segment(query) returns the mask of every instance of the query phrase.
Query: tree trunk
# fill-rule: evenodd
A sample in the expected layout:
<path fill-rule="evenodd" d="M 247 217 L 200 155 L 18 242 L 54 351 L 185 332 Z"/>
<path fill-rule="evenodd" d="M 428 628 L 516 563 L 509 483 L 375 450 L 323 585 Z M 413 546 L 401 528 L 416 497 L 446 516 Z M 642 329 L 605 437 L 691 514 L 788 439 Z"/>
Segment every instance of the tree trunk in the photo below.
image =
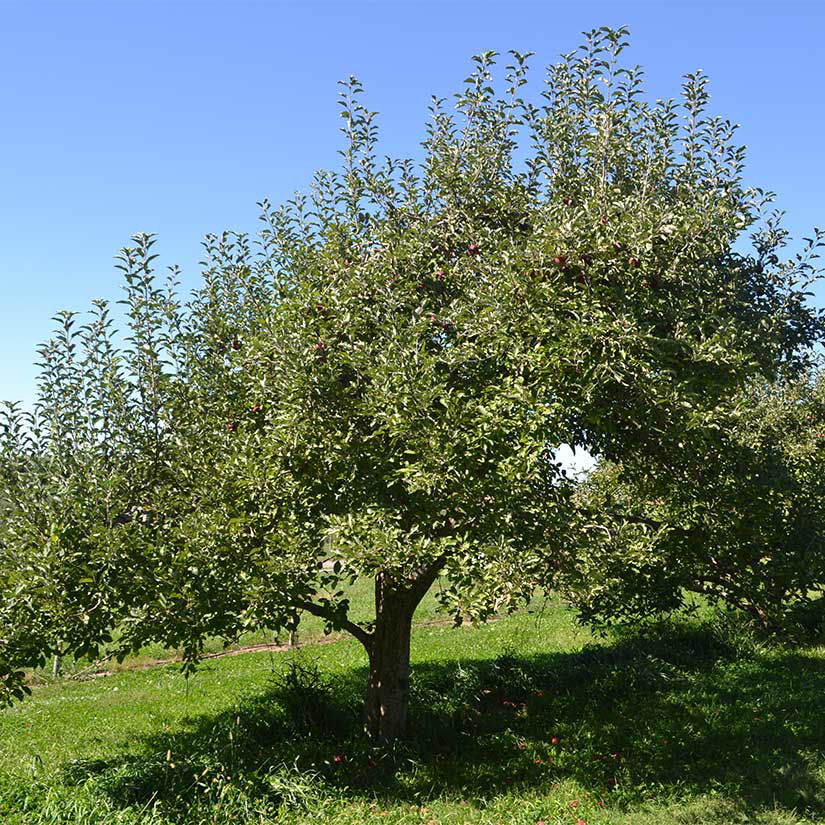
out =
<path fill-rule="evenodd" d="M 414 611 L 421 598 L 414 589 L 395 588 L 381 572 L 375 581 L 376 621 L 367 650 L 369 657 L 369 673 L 364 714 L 365 731 L 375 741 L 385 744 L 405 735 L 409 694 L 411 625 Z"/>

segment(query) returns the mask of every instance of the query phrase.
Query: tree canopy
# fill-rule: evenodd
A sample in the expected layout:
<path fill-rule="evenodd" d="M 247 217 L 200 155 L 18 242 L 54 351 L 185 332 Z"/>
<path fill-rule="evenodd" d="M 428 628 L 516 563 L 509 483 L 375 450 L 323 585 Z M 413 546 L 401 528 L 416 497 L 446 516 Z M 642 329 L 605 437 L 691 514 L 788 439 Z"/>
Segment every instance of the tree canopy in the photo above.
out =
<path fill-rule="evenodd" d="M 84 326 L 65 313 L 58 336 L 43 348 L 40 396 L 31 414 L 7 406 L 0 443 L 4 525 L 0 538 L 0 671 L 7 696 L 21 694 L 22 670 L 52 653 L 89 653 L 117 636 L 122 653 L 152 641 L 183 647 L 187 667 L 196 663 L 206 635 L 233 637 L 249 627 L 288 628 L 304 610 L 361 640 L 371 661 L 364 721 L 370 734 L 387 742 L 404 731 L 409 683 L 410 624 L 415 606 L 439 576 L 444 582 L 444 603 L 455 615 L 481 619 L 516 604 L 561 568 L 580 504 L 553 451 L 563 443 L 584 448 L 638 475 L 679 462 L 694 440 L 706 440 L 728 422 L 730 399 L 756 375 L 766 379 L 803 372 L 822 329 L 820 315 L 805 302 L 819 235 L 795 258 L 779 260 L 785 237 L 766 195 L 742 184 L 743 153 L 731 122 L 707 115 L 708 93 L 703 74 L 686 75 L 681 101 L 644 101 L 641 69 L 622 65 L 626 30 L 591 31 L 585 45 L 549 68 L 537 101 L 527 98 L 528 56 L 512 52 L 498 93 L 495 52 L 477 56 L 453 108 L 433 99 L 420 162 L 379 158 L 376 116 L 363 105 L 359 81 L 345 82 L 340 100 L 345 139 L 340 170 L 317 173 L 310 191 L 277 208 L 262 202 L 263 229 L 255 240 L 231 233 L 206 238 L 203 285 L 185 301 L 154 273 L 154 237 L 140 236 L 119 256 L 126 286 L 126 336 L 119 337 L 102 301 Z M 376 616 L 368 626 L 350 621 L 344 584 L 363 576 L 375 581 Z M 752 248 L 740 252 L 747 231 Z"/>
<path fill-rule="evenodd" d="M 756 383 L 746 389 L 732 406 L 729 425 L 714 439 L 701 446 L 676 469 L 626 477 L 619 465 L 606 463 L 599 467 L 577 493 L 581 510 L 593 515 L 589 529 L 580 533 L 581 541 L 556 580 L 590 621 L 635 621 L 685 607 L 695 593 L 740 613 L 759 628 L 788 638 L 822 630 L 825 604 L 820 595 L 825 581 L 825 428 L 823 401 L 825 383 L 819 371 L 790 382 Z"/>

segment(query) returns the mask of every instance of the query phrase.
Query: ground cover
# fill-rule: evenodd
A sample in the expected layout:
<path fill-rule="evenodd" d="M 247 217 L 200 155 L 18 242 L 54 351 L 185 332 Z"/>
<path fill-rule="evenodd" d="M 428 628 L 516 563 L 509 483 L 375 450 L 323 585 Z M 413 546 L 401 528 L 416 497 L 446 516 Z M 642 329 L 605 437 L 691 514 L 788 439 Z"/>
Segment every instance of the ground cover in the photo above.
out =
<path fill-rule="evenodd" d="M 372 750 L 359 735 L 358 705 L 366 673 L 366 658 L 359 644 L 348 640 L 306 647 L 296 653 L 254 653 L 211 660 L 188 682 L 173 665 L 123 672 L 89 682 L 65 682 L 38 688 L 29 701 L 0 713 L 0 821 L 14 825 L 122 823 L 176 824 L 358 822 L 495 825 L 654 823 L 825 823 L 825 648 L 766 648 L 733 626 L 707 619 L 597 639 L 576 624 L 565 606 L 552 601 L 543 611 L 526 612 L 480 627 L 418 626 L 413 638 L 412 738 L 389 751 Z"/>

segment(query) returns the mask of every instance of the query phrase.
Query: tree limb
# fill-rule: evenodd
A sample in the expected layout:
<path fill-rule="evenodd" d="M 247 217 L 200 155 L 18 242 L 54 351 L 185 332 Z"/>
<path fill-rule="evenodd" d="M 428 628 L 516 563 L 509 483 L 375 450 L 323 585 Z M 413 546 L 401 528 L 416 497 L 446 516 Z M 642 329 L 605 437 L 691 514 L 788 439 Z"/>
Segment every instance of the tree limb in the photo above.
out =
<path fill-rule="evenodd" d="M 445 552 L 435 559 L 431 564 L 422 566 L 416 573 L 413 578 L 413 583 L 411 589 L 412 594 L 417 598 L 416 605 L 424 597 L 447 562 L 449 554 Z"/>
<path fill-rule="evenodd" d="M 326 620 L 338 626 L 351 634 L 369 650 L 372 643 L 372 634 L 350 620 L 331 616 L 322 606 L 310 601 L 295 603 L 296 608 Z"/>

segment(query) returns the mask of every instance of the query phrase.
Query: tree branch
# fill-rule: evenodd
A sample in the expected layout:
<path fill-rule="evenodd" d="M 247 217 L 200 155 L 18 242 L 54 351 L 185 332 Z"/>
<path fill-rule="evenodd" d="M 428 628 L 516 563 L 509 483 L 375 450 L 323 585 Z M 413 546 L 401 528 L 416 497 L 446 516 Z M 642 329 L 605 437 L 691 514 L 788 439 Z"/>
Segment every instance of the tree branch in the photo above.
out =
<path fill-rule="evenodd" d="M 643 516 L 609 510 L 599 511 L 584 507 L 576 507 L 576 513 L 597 519 L 600 516 L 604 516 L 621 521 L 628 524 L 635 524 L 658 528 L 666 527 L 686 535 L 690 533 L 690 529 L 679 525 L 653 519 Z"/>
<path fill-rule="evenodd" d="M 424 597 L 447 562 L 449 554 L 445 552 L 438 557 L 429 565 L 424 565 L 414 574 L 412 587 L 410 588 L 411 592 L 417 598 L 416 605 Z"/>
<path fill-rule="evenodd" d="M 694 592 L 719 598 L 743 612 L 750 615 L 758 621 L 762 627 L 769 628 L 771 623 L 766 611 L 756 604 L 742 599 L 735 595 L 724 581 L 711 577 L 704 577 L 699 579 L 693 584 L 686 588 Z"/>
<path fill-rule="evenodd" d="M 308 601 L 296 603 L 295 606 L 298 609 L 319 617 L 336 625 L 350 633 L 369 650 L 371 646 L 373 636 L 363 628 L 351 621 L 347 619 L 342 620 L 338 617 L 332 616 L 321 606 L 313 602 Z"/>

